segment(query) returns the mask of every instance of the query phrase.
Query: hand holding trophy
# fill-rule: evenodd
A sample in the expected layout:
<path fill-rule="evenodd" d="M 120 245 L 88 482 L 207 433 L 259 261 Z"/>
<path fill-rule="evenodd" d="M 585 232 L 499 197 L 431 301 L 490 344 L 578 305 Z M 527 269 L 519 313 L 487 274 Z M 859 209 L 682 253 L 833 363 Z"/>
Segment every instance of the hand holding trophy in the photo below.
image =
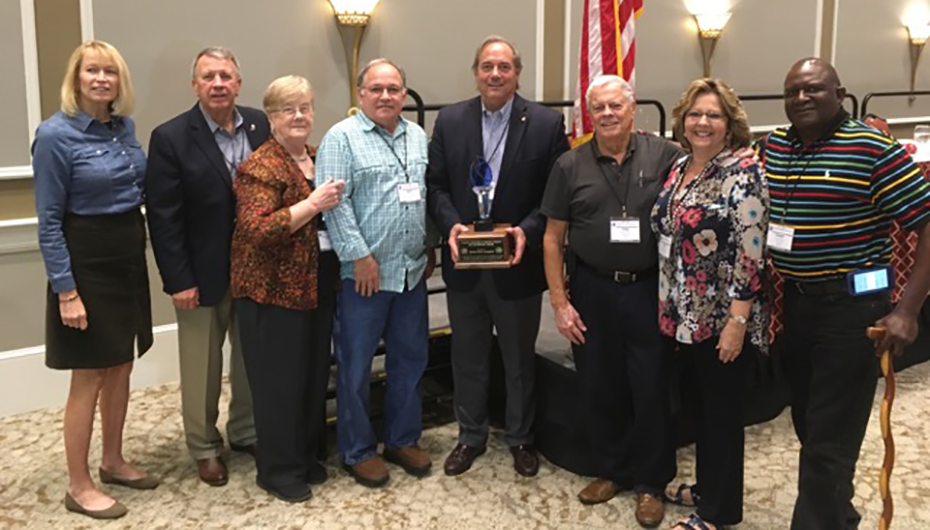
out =
<path fill-rule="evenodd" d="M 476 195 L 479 219 L 472 224 L 467 232 L 463 232 L 458 236 L 459 260 L 455 265 L 457 269 L 510 268 L 513 248 L 511 237 L 507 233 L 510 224 L 501 223 L 495 224 L 490 217 L 494 190 L 492 169 L 486 160 L 479 156 L 472 164 L 470 170 L 473 191 Z"/>

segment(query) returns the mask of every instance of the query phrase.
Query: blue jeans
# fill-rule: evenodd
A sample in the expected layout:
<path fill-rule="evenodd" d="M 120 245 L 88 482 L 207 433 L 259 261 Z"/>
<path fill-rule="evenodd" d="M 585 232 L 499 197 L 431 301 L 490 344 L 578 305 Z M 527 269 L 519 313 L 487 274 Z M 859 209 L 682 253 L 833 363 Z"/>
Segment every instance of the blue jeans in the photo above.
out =
<path fill-rule="evenodd" d="M 386 349 L 387 392 L 384 410 L 385 418 L 385 448 L 398 448 L 417 444 L 422 431 L 422 415 L 419 382 L 428 362 L 428 326 L 427 295 L 424 280 L 411 290 L 400 293 L 382 291 L 367 298 L 355 293 L 355 281 L 348 279 L 343 281 L 340 304 L 339 327 L 339 346 L 337 350 L 337 445 L 345 463 L 351 466 L 372 458 L 377 452 L 377 442 L 369 417 L 369 401 L 372 360 L 380 339 L 384 337 Z"/>

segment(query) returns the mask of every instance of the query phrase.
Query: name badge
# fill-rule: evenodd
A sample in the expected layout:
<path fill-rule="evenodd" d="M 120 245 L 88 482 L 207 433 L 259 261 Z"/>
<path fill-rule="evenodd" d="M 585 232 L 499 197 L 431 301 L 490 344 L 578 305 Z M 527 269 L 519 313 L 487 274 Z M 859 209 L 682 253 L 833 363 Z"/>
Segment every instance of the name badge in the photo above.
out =
<path fill-rule="evenodd" d="M 671 249 L 672 241 L 671 237 L 666 235 L 662 235 L 659 240 L 658 249 L 659 256 L 663 259 L 669 259 L 671 253 Z"/>
<path fill-rule="evenodd" d="M 399 198 L 401 203 L 412 203 L 419 202 L 421 199 L 419 183 L 413 182 L 415 183 L 399 183 L 398 188 Z"/>
<path fill-rule="evenodd" d="M 611 218 L 610 223 L 610 243 L 640 243 L 640 220 L 637 218 Z"/>
<path fill-rule="evenodd" d="M 321 251 L 329 251 L 333 249 L 332 244 L 329 236 L 327 230 L 319 230 L 318 233 L 319 246 Z"/>
<path fill-rule="evenodd" d="M 787 226 L 775 223 L 770 223 L 766 243 L 769 248 L 790 253 L 792 245 L 795 229 Z"/>

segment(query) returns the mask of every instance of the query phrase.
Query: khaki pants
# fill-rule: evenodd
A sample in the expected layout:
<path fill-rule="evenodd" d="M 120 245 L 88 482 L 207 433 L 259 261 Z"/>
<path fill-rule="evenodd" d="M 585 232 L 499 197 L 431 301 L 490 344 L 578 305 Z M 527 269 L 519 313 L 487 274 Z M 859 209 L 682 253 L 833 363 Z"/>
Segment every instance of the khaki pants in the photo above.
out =
<path fill-rule="evenodd" d="M 223 440 L 216 425 L 219 413 L 218 406 L 221 390 L 223 361 L 222 347 L 228 333 L 231 343 L 230 371 L 231 397 L 227 427 L 227 435 L 231 444 L 246 445 L 256 442 L 251 395 L 242 358 L 238 331 L 237 318 L 231 302 L 229 293 L 217 306 L 196 308 L 192 310 L 177 310 L 182 406 L 182 413 L 187 445 L 193 459 L 203 459 L 219 455 L 223 447 Z"/>

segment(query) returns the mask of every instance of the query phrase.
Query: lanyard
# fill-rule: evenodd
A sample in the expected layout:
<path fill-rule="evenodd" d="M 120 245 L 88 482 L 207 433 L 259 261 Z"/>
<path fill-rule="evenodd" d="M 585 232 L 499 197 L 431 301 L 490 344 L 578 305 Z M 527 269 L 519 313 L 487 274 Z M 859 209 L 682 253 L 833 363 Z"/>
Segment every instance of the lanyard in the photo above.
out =
<path fill-rule="evenodd" d="M 801 179 L 806 175 L 809 165 L 813 162 L 817 149 L 812 149 L 810 153 L 811 156 L 806 161 L 803 166 L 800 167 L 799 171 L 803 171 L 803 175 L 798 174 L 797 178 L 792 179 L 791 187 L 786 194 L 787 195 L 784 206 L 782 208 L 782 224 L 786 224 L 787 212 L 794 194 Z M 789 164 L 788 169 L 789 174 L 794 173 L 794 164 L 801 159 L 807 150 L 802 147 L 802 151 L 798 155 L 794 156 Z"/>
<path fill-rule="evenodd" d="M 376 131 L 376 133 L 382 140 L 389 149 L 395 158 L 398 162 L 402 169 L 405 174 L 406 181 L 409 182 L 410 180 L 409 174 L 407 170 L 407 157 L 408 153 L 407 142 L 407 135 L 405 131 L 404 136 L 404 153 L 405 153 L 403 162 L 397 154 L 392 145 L 381 133 Z"/>
<path fill-rule="evenodd" d="M 620 196 L 612 184 L 611 177 L 604 168 L 604 162 L 597 160 L 598 167 L 602 175 L 607 182 L 610 189 L 620 205 L 622 209 L 622 216 L 627 218 L 627 212 L 626 201 L 628 200 L 630 191 L 630 180 L 634 177 L 630 176 L 624 182 L 625 188 L 623 197 Z M 620 177 L 622 173 L 622 164 L 617 167 L 620 169 L 621 174 L 615 174 L 616 179 Z"/>
<path fill-rule="evenodd" d="M 708 162 L 696 177 L 688 184 L 680 198 L 676 199 L 693 159 L 692 157 L 684 167 L 673 187 L 669 196 L 668 209 L 666 213 L 666 223 L 670 234 L 673 233 L 675 225 L 674 221 L 681 216 L 681 212 L 686 202 L 692 191 L 696 189 L 699 182 L 713 166 L 713 162 Z"/>
<path fill-rule="evenodd" d="M 504 128 L 500 135 L 494 148 L 491 153 L 486 159 L 489 164 L 493 159 L 501 146 L 504 137 L 508 134 L 510 122 L 509 123 L 509 119 L 506 123 Z"/>

